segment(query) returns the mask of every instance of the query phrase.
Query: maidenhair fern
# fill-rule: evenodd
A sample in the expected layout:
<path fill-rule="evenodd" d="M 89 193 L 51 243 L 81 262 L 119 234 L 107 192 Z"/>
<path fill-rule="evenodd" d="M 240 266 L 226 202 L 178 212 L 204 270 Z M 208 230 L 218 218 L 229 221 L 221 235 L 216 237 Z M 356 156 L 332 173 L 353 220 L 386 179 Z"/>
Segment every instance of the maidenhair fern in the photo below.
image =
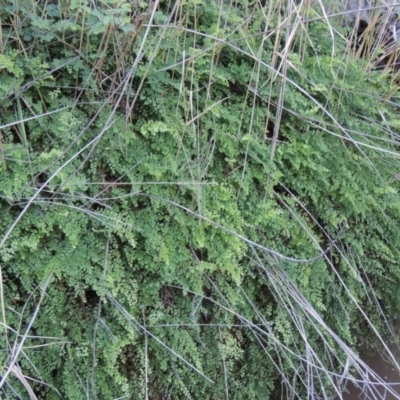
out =
<path fill-rule="evenodd" d="M 212 399 L 307 398 L 316 393 L 325 398 L 343 390 L 338 378 L 351 358 L 353 375 L 361 364 L 355 353 L 361 334 L 369 340 L 377 332 L 389 338 L 391 320 L 399 311 L 398 235 L 399 207 L 397 177 L 398 102 L 396 78 L 370 69 L 367 61 L 352 58 L 343 28 L 311 15 L 311 11 L 293 4 L 253 2 L 134 2 L 106 0 L 96 5 L 89 1 L 36 4 L 30 1 L 0 5 L 4 27 L 0 47 L 0 95 L 2 107 L 0 141 L 0 229 L 6 239 L 0 250 L 2 282 L 3 376 L 26 331 L 26 335 L 17 363 L 38 398 L 171 398 Z M 12 375 L 2 387 L 5 399 L 17 393 L 23 399 L 27 389 L 24 381 Z M 43 282 L 52 277 L 44 295 Z M 32 317 L 43 296 L 38 315 Z"/>

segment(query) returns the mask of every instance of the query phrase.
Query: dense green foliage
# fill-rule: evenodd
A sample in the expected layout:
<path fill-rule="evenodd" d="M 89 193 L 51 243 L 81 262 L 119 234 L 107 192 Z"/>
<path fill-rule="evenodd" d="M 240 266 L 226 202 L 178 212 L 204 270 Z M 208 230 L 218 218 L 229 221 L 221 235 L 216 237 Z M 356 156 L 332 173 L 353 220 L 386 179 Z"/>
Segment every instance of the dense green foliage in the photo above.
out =
<path fill-rule="evenodd" d="M 319 370 L 342 372 L 347 355 L 331 331 L 353 348 L 372 332 L 371 325 L 385 334 L 389 333 L 381 313 L 391 320 L 400 310 L 399 221 L 397 134 L 400 126 L 394 84 L 387 73 L 368 71 L 367 62 L 348 57 L 346 40 L 331 36 L 331 27 L 324 21 L 309 23 L 306 30 L 289 38 L 289 32 L 278 28 L 285 11 L 279 8 L 265 23 L 269 5 L 195 1 L 161 2 L 154 11 L 147 3 L 105 0 L 94 6 L 92 1 L 40 2 L 1 2 L 0 115 L 0 227 L 3 239 L 0 254 L 3 291 L 2 323 L 3 375 L 19 350 L 17 363 L 40 399 L 126 398 L 265 399 L 290 391 L 307 398 L 309 368 L 320 375 L 311 386 L 319 394 L 331 394 L 336 378 Z M 26 396 L 23 382 L 12 372 L 3 388 L 5 396 Z M 41 295 L 43 283 L 51 277 L 45 295 Z M 301 10 L 312 19 L 312 9 Z M 42 299 L 36 319 L 32 314 Z"/>

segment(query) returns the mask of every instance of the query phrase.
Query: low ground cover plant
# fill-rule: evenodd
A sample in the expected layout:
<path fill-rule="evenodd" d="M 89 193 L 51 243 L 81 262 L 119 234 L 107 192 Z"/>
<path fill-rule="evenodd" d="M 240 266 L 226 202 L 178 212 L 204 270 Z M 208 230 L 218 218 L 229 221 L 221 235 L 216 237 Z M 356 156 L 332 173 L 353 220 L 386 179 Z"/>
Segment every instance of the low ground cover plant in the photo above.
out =
<path fill-rule="evenodd" d="M 398 76 L 390 62 L 378 71 L 379 41 L 371 29 L 374 53 L 359 52 L 350 30 L 318 4 L 303 2 L 219 1 L 38 1 L 1 2 L 0 61 L 0 225 L 2 398 L 75 399 L 165 399 L 296 399 L 341 397 L 346 381 L 385 383 L 359 358 L 359 346 L 376 346 L 396 363 L 386 344 L 396 339 L 395 319 L 399 312 L 399 159 Z M 371 384 L 365 389 L 372 397 L 378 386 Z"/>

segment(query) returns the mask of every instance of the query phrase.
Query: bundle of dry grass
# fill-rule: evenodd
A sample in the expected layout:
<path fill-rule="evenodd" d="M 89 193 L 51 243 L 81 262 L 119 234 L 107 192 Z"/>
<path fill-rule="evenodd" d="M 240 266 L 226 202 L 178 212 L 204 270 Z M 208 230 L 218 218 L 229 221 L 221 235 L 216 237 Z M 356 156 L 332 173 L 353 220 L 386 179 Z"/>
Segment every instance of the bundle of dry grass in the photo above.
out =
<path fill-rule="evenodd" d="M 363 0 L 349 0 L 345 3 L 328 0 L 323 0 L 316 5 L 322 6 L 322 15 L 334 26 L 336 22 L 341 26 L 349 28 L 349 44 L 356 58 L 361 57 L 371 60 L 371 69 L 383 70 L 389 68 L 396 72 L 399 70 L 400 64 L 398 51 L 398 47 L 400 36 L 399 5 L 392 0 L 387 1 L 379 0 L 375 1 Z"/>

